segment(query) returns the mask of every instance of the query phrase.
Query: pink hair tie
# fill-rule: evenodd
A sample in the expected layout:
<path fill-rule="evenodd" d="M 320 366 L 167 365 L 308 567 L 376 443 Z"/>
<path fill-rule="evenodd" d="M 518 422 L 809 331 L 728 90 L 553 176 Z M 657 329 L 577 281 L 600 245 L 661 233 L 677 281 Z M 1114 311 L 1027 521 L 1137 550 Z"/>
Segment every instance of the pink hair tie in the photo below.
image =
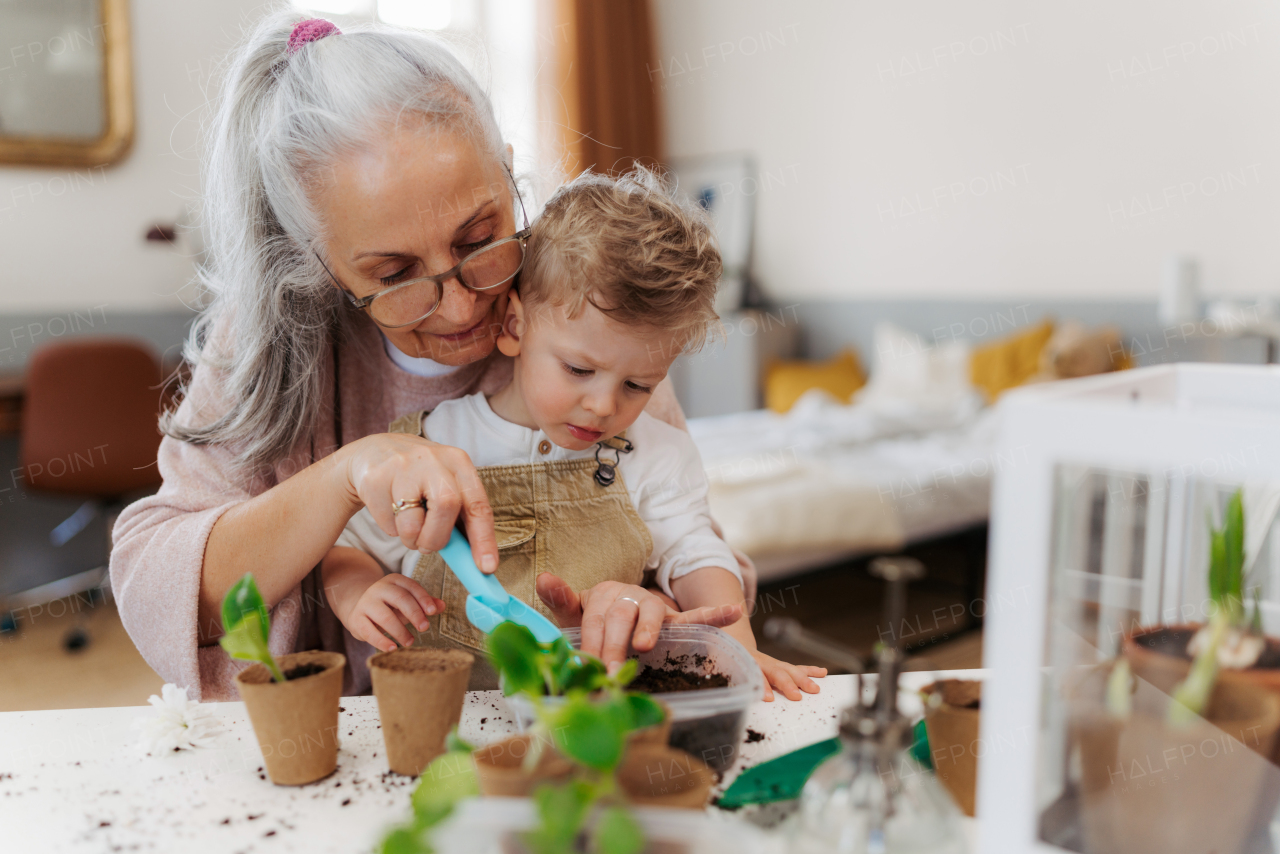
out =
<path fill-rule="evenodd" d="M 341 34 L 340 29 L 333 23 L 325 19 L 313 18 L 301 21 L 293 28 L 288 41 L 287 54 L 292 55 L 306 44 L 334 34 Z"/>

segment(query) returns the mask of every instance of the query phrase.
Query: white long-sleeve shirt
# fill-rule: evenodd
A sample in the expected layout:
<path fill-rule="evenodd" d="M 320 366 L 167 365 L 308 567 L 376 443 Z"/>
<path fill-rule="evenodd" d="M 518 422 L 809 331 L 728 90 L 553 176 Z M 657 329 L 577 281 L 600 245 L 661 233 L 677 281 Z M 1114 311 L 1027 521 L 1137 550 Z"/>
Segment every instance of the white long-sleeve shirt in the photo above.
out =
<path fill-rule="evenodd" d="M 725 542 L 712 529 L 708 503 L 708 483 L 698 451 L 689 434 L 643 412 L 625 434 L 635 447 L 631 453 L 602 452 L 602 459 L 620 458 L 617 467 L 640 518 L 647 526 L 654 544 L 646 569 L 656 570 L 656 582 L 672 598 L 671 581 L 701 568 L 718 567 L 731 571 L 742 582 L 738 562 Z M 476 468 L 595 458 L 596 445 L 580 451 L 563 449 L 550 441 L 544 432 L 508 422 L 493 412 L 483 392 L 443 402 L 425 418 L 424 432 L 432 441 L 466 450 Z M 369 553 L 386 571 L 412 575 L 421 554 L 382 532 L 366 508 L 353 517 L 336 543 Z"/>

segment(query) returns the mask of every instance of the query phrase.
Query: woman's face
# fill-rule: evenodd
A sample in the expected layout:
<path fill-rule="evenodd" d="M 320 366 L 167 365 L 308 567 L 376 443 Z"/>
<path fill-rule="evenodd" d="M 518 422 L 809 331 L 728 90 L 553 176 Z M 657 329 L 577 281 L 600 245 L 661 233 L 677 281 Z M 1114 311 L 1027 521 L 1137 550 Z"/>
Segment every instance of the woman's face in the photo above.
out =
<path fill-rule="evenodd" d="M 326 246 L 334 276 L 356 297 L 365 297 L 414 278 L 443 273 L 483 245 L 515 234 L 512 188 L 505 169 L 463 134 L 411 125 L 389 129 L 372 144 L 339 160 L 321 179 L 315 201 L 329 236 Z M 417 324 L 382 331 L 401 352 L 455 366 L 478 361 L 491 353 L 505 314 L 510 283 L 481 293 L 465 289 L 455 278 L 445 282 L 438 310 Z"/>

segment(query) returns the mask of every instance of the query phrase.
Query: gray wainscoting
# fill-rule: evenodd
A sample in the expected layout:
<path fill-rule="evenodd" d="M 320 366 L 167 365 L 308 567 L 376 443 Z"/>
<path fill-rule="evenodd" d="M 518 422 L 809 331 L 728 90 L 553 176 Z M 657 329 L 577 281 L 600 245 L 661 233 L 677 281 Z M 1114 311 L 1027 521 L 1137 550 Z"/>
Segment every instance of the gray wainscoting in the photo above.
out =
<path fill-rule="evenodd" d="M 0 313 L 0 373 L 21 372 L 33 350 L 47 343 L 89 336 L 134 338 L 149 343 L 165 363 L 178 360 L 187 331 L 196 314 L 186 309 L 148 312 L 133 310 L 127 312 L 105 304 L 73 310 L 37 313 Z"/>
<path fill-rule="evenodd" d="M 794 303 L 794 314 L 800 327 L 803 352 L 807 358 L 828 358 L 846 346 L 853 346 L 868 369 L 875 359 L 874 329 L 877 322 L 888 321 L 917 334 L 925 346 L 962 339 L 973 343 L 1014 335 L 1020 328 L 1039 323 L 1045 316 L 1060 320 L 1075 319 L 1089 326 L 1108 324 L 1118 326 L 1126 335 L 1154 333 L 1160 330 L 1154 302 L 1027 301 L 886 300 L 833 301 L 802 301 Z"/>
<path fill-rule="evenodd" d="M 1240 327 L 1206 320 L 1191 324 L 1161 324 L 1154 301 L 1097 301 L 1075 300 L 1035 301 L 881 300 L 833 301 L 802 301 L 769 310 L 774 317 L 793 317 L 799 328 L 800 353 L 807 358 L 824 359 L 852 345 L 868 371 L 875 362 L 874 328 L 878 322 L 888 321 L 917 334 L 923 347 L 959 340 L 979 343 L 1006 337 L 1047 317 L 1059 322 L 1075 319 L 1089 327 L 1108 325 L 1117 327 L 1123 335 L 1123 345 L 1139 366 L 1178 361 L 1210 361 L 1252 363 L 1268 361 L 1267 341 L 1256 336 L 1240 335 Z M 1259 307 L 1245 304 L 1239 315 L 1242 320 L 1257 319 Z"/>
<path fill-rule="evenodd" d="M 779 355 L 778 340 L 787 340 L 791 355 L 812 359 L 827 359 L 849 346 L 856 351 L 865 370 L 871 371 L 876 361 L 875 325 L 886 320 L 916 335 L 921 349 L 958 340 L 979 344 L 1014 335 L 1047 317 L 1060 322 L 1074 319 L 1090 327 L 1112 325 L 1122 331 L 1124 347 L 1139 366 L 1178 361 L 1260 363 L 1274 360 L 1275 345 L 1260 336 L 1239 334 L 1240 328 L 1227 328 L 1209 320 L 1193 324 L 1165 325 L 1158 320 L 1155 301 L 1039 300 L 803 300 L 774 304 L 768 308 L 730 314 L 723 318 L 727 339 L 707 347 L 702 353 L 679 359 L 672 373 L 678 397 L 690 417 L 722 414 L 761 406 L 760 378 L 769 358 Z M 1260 311 L 1257 305 L 1242 308 L 1241 319 L 1258 318 Z"/>

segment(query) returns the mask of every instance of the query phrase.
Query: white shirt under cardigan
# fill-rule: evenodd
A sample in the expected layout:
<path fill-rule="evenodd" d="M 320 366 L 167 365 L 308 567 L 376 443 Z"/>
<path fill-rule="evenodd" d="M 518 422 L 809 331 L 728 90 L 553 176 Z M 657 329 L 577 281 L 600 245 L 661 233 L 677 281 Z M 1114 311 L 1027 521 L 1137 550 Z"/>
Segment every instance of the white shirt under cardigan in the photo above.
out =
<path fill-rule="evenodd" d="M 742 582 L 738 562 L 727 545 L 712 529 L 708 503 L 708 483 L 697 448 L 689 434 L 643 412 L 625 434 L 635 447 L 631 453 L 603 452 L 601 459 L 619 457 L 618 468 L 637 513 L 647 526 L 654 544 L 646 569 L 656 570 L 656 583 L 672 598 L 671 582 L 700 568 L 719 567 L 733 573 Z M 466 450 L 476 468 L 595 458 L 596 445 L 580 451 L 563 449 L 548 440 L 545 433 L 508 422 L 494 413 L 483 393 L 443 402 L 425 419 L 424 432 L 432 441 Z M 355 548 L 372 556 L 386 572 L 400 572 L 411 577 L 421 554 L 382 532 L 365 507 L 351 519 L 335 545 Z M 539 450 L 544 440 L 550 448 L 546 454 Z"/>

